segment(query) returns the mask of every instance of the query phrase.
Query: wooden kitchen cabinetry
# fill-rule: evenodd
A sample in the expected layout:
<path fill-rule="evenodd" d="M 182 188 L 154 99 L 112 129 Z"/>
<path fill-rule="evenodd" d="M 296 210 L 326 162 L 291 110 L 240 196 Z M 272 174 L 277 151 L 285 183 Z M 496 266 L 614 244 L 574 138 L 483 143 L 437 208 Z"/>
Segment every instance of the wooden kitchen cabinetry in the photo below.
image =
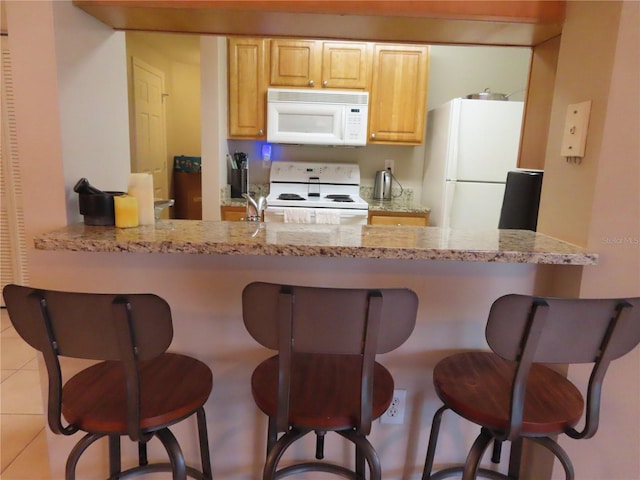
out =
<path fill-rule="evenodd" d="M 386 225 L 409 226 L 428 226 L 429 218 L 429 212 L 405 212 L 383 211 L 370 211 L 368 222 L 371 225 Z"/>
<path fill-rule="evenodd" d="M 349 89 L 364 90 L 368 89 L 371 69 L 371 58 L 372 44 L 365 42 L 346 42 L 311 40 L 272 39 L 271 43 L 269 84 L 273 87 L 299 87 Z"/>
<path fill-rule="evenodd" d="M 243 38 L 229 37 L 228 45 L 228 137 L 235 139 L 266 139 L 266 95 L 268 70 L 269 40 L 261 38 Z"/>
<path fill-rule="evenodd" d="M 409 45 L 375 44 L 373 55 L 373 74 L 371 88 L 369 112 L 369 143 L 402 144 L 422 144 L 425 132 L 426 102 L 429 62 L 429 46 Z"/>
<path fill-rule="evenodd" d="M 369 91 L 369 143 L 417 145 L 423 142 L 425 123 L 429 57 L 429 46 L 314 40 L 242 38 L 231 37 L 228 44 L 229 94 L 229 138 L 264 140 L 266 136 L 266 91 L 268 86 L 277 87 L 318 88 Z"/>
<path fill-rule="evenodd" d="M 221 221 L 245 221 L 246 207 L 242 206 L 221 206 Z"/>

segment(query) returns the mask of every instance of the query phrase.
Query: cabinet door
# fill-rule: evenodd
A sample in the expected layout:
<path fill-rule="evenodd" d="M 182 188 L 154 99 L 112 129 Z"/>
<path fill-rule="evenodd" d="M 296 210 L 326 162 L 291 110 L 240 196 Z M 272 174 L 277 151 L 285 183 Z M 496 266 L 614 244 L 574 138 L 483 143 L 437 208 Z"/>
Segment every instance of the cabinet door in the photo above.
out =
<path fill-rule="evenodd" d="M 301 40 L 271 39 L 271 51 L 270 86 L 279 87 L 313 87 L 320 83 L 321 79 L 320 75 L 321 55 L 322 42 L 311 40 Z"/>
<path fill-rule="evenodd" d="M 246 213 L 245 207 L 229 206 L 221 206 L 221 221 L 244 221 Z"/>
<path fill-rule="evenodd" d="M 266 73 L 268 66 L 266 58 L 268 54 L 268 40 L 255 38 L 232 38 L 228 38 L 228 138 L 243 138 L 264 139 L 266 135 L 265 113 L 266 105 Z"/>
<path fill-rule="evenodd" d="M 370 212 L 369 217 L 369 225 L 386 225 L 409 226 L 428 226 L 429 215 L 428 213 L 416 214 L 412 214 L 389 212 L 385 212 L 384 214 L 377 212 Z"/>
<path fill-rule="evenodd" d="M 322 57 L 322 88 L 356 89 L 367 90 L 370 82 L 371 58 L 372 44 L 355 42 L 328 42 L 323 42 Z"/>
<path fill-rule="evenodd" d="M 419 144 L 423 142 L 425 131 L 426 101 L 428 77 L 428 62 L 429 50 L 427 46 L 375 44 L 374 48 L 373 75 L 369 109 L 370 117 L 369 130 L 370 134 L 369 143 Z"/>

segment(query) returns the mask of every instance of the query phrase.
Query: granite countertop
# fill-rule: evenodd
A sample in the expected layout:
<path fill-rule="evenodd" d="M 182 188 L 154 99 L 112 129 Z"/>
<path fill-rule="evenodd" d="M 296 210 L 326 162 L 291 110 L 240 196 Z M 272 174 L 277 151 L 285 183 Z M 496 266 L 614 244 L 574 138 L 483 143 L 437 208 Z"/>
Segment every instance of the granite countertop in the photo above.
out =
<path fill-rule="evenodd" d="M 374 212 L 389 212 L 412 213 L 426 213 L 430 212 L 430 208 L 420 205 L 414 201 L 413 194 L 413 190 L 408 188 L 400 189 L 394 185 L 392 189 L 392 198 L 389 200 L 377 200 L 372 198 L 373 188 L 369 186 L 361 186 L 360 191 L 361 197 L 367 201 L 369 206 L 369 211 Z"/>
<path fill-rule="evenodd" d="M 112 252 L 226 255 L 309 256 L 387 259 L 452 260 L 456 261 L 583 265 L 595 265 L 599 256 L 573 245 L 536 232 L 520 230 L 459 230 L 434 227 L 299 224 L 178 220 L 158 220 L 156 225 L 124 229 L 77 224 L 37 236 L 34 240 L 36 249 L 55 251 Z"/>

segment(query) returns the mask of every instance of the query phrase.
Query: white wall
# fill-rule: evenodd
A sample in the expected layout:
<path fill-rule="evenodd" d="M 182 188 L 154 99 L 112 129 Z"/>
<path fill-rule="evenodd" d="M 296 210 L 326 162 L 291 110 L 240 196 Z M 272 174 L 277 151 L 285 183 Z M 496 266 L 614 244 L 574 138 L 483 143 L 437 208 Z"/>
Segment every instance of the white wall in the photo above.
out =
<path fill-rule="evenodd" d="M 201 134 L 200 105 L 201 101 L 200 76 L 200 66 L 181 62 L 173 62 L 171 73 L 172 92 L 167 100 L 168 111 L 166 116 L 171 119 L 170 127 L 167 132 L 168 147 L 168 156 L 171 160 L 176 155 L 201 156 Z"/>
<path fill-rule="evenodd" d="M 428 109 L 433 109 L 454 98 L 463 97 L 468 94 L 482 92 L 487 88 L 496 93 L 503 93 L 509 95 L 509 99 L 523 101 L 525 97 L 531 59 L 531 49 L 520 47 L 453 46 L 439 45 L 431 46 Z"/>
<path fill-rule="evenodd" d="M 99 189 L 113 191 L 126 191 L 130 163 L 128 109 L 126 76 L 125 37 L 123 32 L 115 32 L 66 2 L 54 2 L 53 11 L 55 26 L 55 56 L 57 64 L 58 92 L 67 212 L 69 223 L 83 221 L 78 209 L 78 196 L 72 189 L 78 179 L 85 177 Z M 102 131 L 103 135 L 96 137 L 94 131 Z"/>
<path fill-rule="evenodd" d="M 203 205 L 202 212 L 204 220 L 220 220 L 220 188 L 226 184 L 226 156 L 227 150 L 226 143 L 227 129 L 226 46 L 226 41 L 225 37 L 202 36 L 200 40 L 201 58 L 201 111 L 202 165 L 202 189 Z"/>

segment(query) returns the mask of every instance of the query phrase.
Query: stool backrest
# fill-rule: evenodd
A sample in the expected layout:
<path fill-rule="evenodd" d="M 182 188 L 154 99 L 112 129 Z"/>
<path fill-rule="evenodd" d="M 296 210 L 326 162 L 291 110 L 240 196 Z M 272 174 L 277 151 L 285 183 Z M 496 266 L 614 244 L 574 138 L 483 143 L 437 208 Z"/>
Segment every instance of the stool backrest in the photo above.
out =
<path fill-rule="evenodd" d="M 415 326 L 418 302 L 416 294 L 409 289 L 348 289 L 292 286 L 255 282 L 246 286 L 242 295 L 244 323 L 250 334 L 263 346 L 278 351 L 278 410 L 276 425 L 279 432 L 288 430 L 289 416 L 291 367 L 297 353 L 325 355 L 358 355 L 362 366 L 360 378 L 354 378 L 354 384 L 360 382 L 360 414 L 355 426 L 364 435 L 370 432 L 372 416 L 373 374 L 376 354 L 388 352 L 397 348 L 408 338 Z"/>
<path fill-rule="evenodd" d="M 3 290 L 3 294 L 11 322 L 20 336 L 30 345 L 43 354 L 49 376 L 48 418 L 51 429 L 56 433 L 70 434 L 77 430 L 74 426 L 62 427 L 61 408 L 62 376 L 58 357 L 62 356 L 92 360 L 115 360 L 123 363 L 127 380 L 129 424 L 129 435 L 133 438 L 138 436 L 139 424 L 136 419 L 139 414 L 137 363 L 158 356 L 169 347 L 173 334 L 170 306 L 161 298 L 152 294 L 102 294 L 53 291 L 8 284 Z"/>
<path fill-rule="evenodd" d="M 521 426 L 527 378 L 532 363 L 556 363 L 560 364 L 587 363 L 594 364 L 587 391 L 587 404 L 585 425 L 581 433 L 573 429 L 565 433 L 574 438 L 590 438 L 598 429 L 600 397 L 603 379 L 611 361 L 628 353 L 640 343 L 640 297 L 624 299 L 572 299 L 515 295 L 499 297 L 492 305 L 486 327 L 486 338 L 491 349 L 501 357 L 518 362 L 512 388 L 510 431 L 506 435 L 511 440 L 518 435 Z"/>
<path fill-rule="evenodd" d="M 291 318 L 295 340 L 295 351 L 311 353 L 333 353 L 360 354 L 372 295 L 382 298 L 378 332 L 375 341 L 375 353 L 386 353 L 399 347 L 409 337 L 415 326 L 418 301 L 416 294 L 408 289 L 351 289 L 291 286 L 259 282 L 255 282 L 246 286 L 243 292 L 243 315 L 245 326 L 254 339 L 264 346 L 274 350 L 279 350 L 279 320 L 283 315 Z"/>
<path fill-rule="evenodd" d="M 524 342 L 536 342 L 535 350 L 532 354 L 532 361 L 546 363 L 586 363 L 595 362 L 603 349 L 605 340 L 608 354 L 611 359 L 618 358 L 633 349 L 640 341 L 640 298 L 622 299 L 573 299 L 541 297 L 535 297 L 523 295 L 506 295 L 496 300 L 491 308 L 486 328 L 486 338 L 492 350 L 504 358 L 515 361 L 523 350 Z"/>

